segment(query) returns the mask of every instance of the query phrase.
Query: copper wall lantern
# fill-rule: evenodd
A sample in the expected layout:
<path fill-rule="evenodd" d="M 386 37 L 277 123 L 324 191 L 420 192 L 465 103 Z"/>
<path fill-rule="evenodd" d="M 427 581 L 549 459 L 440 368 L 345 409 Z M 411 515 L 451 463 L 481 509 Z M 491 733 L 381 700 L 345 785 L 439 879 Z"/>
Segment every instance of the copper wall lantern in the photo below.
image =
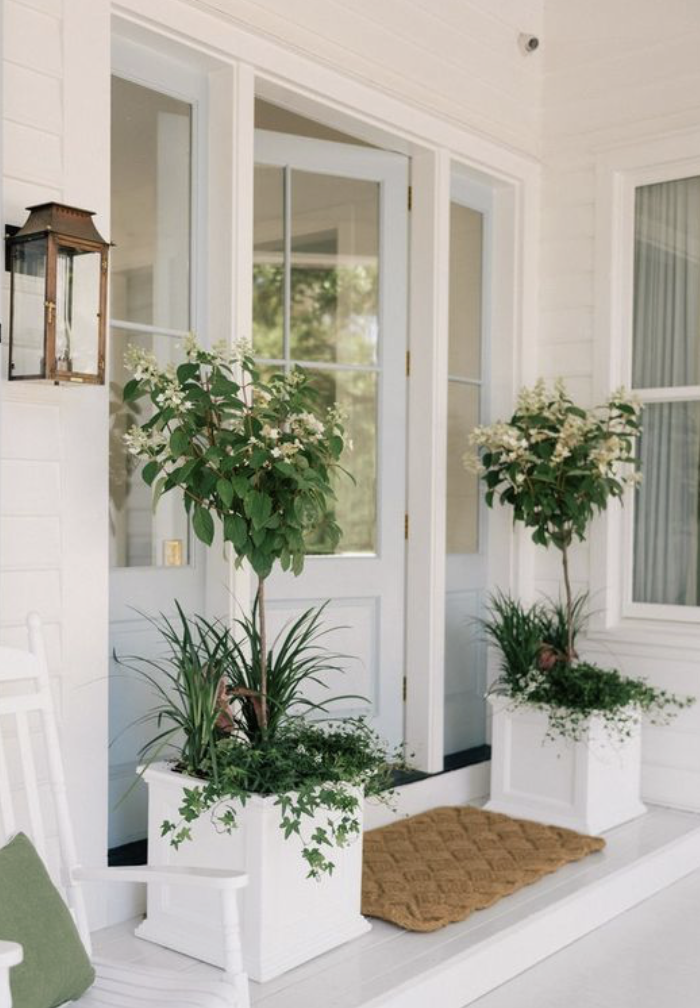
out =
<path fill-rule="evenodd" d="M 10 288 L 9 380 L 43 379 L 104 384 L 108 255 L 109 245 L 98 233 L 92 220 L 92 212 L 50 202 L 26 208 L 31 212 L 25 224 L 8 240 Z"/>

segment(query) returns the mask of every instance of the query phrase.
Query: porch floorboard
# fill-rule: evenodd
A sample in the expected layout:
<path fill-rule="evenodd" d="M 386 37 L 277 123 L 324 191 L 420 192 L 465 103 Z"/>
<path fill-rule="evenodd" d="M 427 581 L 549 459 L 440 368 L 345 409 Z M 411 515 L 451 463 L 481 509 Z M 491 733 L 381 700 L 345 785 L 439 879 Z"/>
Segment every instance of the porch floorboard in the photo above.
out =
<path fill-rule="evenodd" d="M 649 814 L 606 833 L 606 850 L 566 867 L 460 923 L 429 934 L 410 933 L 382 921 L 374 921 L 371 932 L 265 984 L 251 984 L 252 1004 L 264 1008 L 423 1008 L 432 1000 L 442 1008 L 460 1008 L 700 866 L 700 815 L 651 806 Z M 100 956 L 185 970 L 216 974 L 217 970 L 133 937 L 133 921 L 94 934 Z"/>

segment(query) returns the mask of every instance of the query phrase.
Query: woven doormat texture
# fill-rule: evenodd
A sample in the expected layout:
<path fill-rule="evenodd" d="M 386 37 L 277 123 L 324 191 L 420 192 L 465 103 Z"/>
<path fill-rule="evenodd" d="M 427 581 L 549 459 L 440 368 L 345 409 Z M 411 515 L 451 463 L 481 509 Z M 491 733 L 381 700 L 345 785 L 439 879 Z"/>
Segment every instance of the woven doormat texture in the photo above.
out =
<path fill-rule="evenodd" d="M 442 807 L 364 834 L 362 911 L 364 915 L 381 918 L 411 931 L 428 932 L 465 919 L 473 912 L 484 908 L 570 863 L 602 849 L 606 845 L 603 839 L 584 835 L 565 829 L 517 819 L 471 807 Z"/>

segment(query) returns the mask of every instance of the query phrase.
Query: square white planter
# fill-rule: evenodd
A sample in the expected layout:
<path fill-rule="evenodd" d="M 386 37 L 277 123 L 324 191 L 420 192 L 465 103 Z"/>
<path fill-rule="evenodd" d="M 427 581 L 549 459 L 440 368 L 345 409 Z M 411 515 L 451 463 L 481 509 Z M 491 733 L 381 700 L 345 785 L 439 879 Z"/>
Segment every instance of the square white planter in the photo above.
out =
<path fill-rule="evenodd" d="M 286 840 L 279 826 L 280 812 L 273 798 L 253 796 L 237 813 L 238 827 L 230 834 L 218 831 L 207 813 L 192 825 L 192 841 L 185 841 L 177 852 L 160 832 L 163 820 L 178 821 L 183 787 L 197 787 L 198 780 L 176 773 L 163 763 L 151 765 L 144 774 L 149 794 L 149 863 L 247 871 L 250 884 L 240 893 L 243 967 L 252 979 L 261 983 L 370 930 L 371 925 L 361 914 L 362 836 L 344 848 L 332 848 L 331 859 L 336 866 L 332 874 L 318 881 L 306 878 L 308 867 L 302 859 L 299 837 Z M 135 932 L 141 937 L 215 965 L 223 966 L 223 948 L 217 895 L 174 886 L 149 885 L 147 917 Z M 327 815 L 322 813 L 302 828 L 309 836 L 317 824 L 325 826 Z"/>
<path fill-rule="evenodd" d="M 503 697 L 491 697 L 492 712 L 491 798 L 485 809 L 516 817 L 564 827 L 588 834 L 596 834 L 642 815 L 647 811 L 640 798 L 641 749 L 641 727 L 637 726 L 625 741 L 611 740 L 601 718 L 590 718 L 584 739 L 578 742 L 564 739 L 546 740 L 547 715 L 536 708 L 514 707 Z"/>

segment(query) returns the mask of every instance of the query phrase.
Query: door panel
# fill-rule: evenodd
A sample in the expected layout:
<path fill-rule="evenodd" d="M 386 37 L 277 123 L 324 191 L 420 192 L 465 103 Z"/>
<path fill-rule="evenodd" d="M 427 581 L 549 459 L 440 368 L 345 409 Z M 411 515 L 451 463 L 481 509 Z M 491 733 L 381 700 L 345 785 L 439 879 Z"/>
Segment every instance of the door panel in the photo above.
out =
<path fill-rule="evenodd" d="M 403 651 L 405 456 L 405 383 L 407 219 L 407 160 L 381 151 L 258 131 L 256 135 L 256 176 L 254 262 L 254 349 L 262 366 L 290 368 L 300 363 L 312 374 L 324 405 L 339 404 L 347 411 L 346 426 L 354 448 L 343 461 L 355 480 L 338 473 L 334 513 L 344 535 L 332 556 L 321 527 L 310 540 L 305 570 L 299 578 L 278 572 L 270 578 L 271 621 L 276 631 L 305 609 L 329 599 L 326 626 L 335 628 L 324 643 L 347 656 L 342 677 L 330 682 L 326 695 L 358 693 L 366 700 L 348 700 L 332 708 L 339 715 L 366 713 L 374 727 L 393 745 L 403 739 Z"/>

